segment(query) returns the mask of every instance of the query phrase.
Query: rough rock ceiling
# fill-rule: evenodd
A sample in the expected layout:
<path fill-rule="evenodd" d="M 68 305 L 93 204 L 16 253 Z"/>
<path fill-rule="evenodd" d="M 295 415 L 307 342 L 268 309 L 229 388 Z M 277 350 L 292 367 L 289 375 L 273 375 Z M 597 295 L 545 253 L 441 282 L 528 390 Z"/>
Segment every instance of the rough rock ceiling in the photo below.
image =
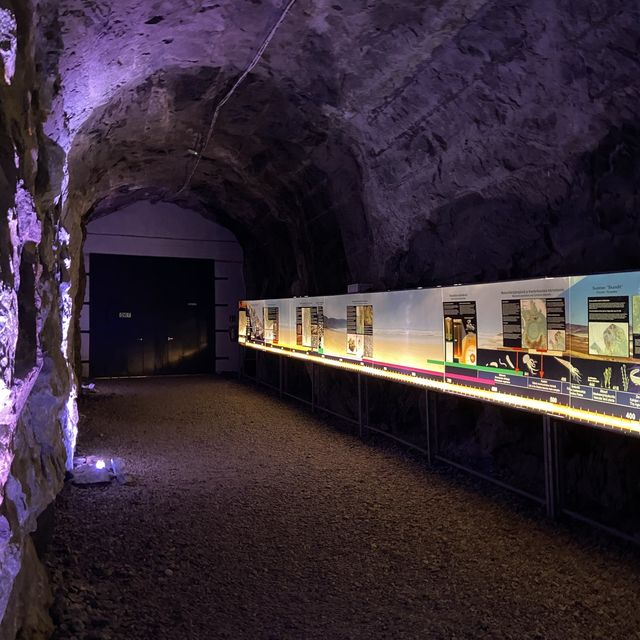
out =
<path fill-rule="evenodd" d="M 640 102 L 639 3 L 620 0 L 501 1 L 425 0 L 297 0 L 260 63 L 221 113 L 213 138 L 188 189 L 180 190 L 195 159 L 189 150 L 200 148 L 217 102 L 250 61 L 286 4 L 281 0 L 225 0 L 149 1 L 41 0 L 40 13 L 53 105 L 47 133 L 69 153 L 70 195 L 96 214 L 139 197 L 160 197 L 207 211 L 235 230 L 256 265 L 267 260 L 274 277 L 261 287 L 275 293 L 341 290 L 347 278 L 391 286 L 635 266 L 626 238 L 637 231 L 637 155 Z M 605 259 L 596 251 L 605 239 L 617 247 Z M 606 181 L 621 163 L 628 177 Z"/>

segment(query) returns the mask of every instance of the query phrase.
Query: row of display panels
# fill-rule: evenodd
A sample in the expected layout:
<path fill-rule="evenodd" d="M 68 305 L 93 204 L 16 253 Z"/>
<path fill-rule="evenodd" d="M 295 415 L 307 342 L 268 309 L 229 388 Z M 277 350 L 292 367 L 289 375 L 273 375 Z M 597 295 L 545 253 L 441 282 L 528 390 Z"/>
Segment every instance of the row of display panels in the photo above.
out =
<path fill-rule="evenodd" d="M 284 299 L 241 301 L 239 309 L 239 341 L 247 347 L 278 351 L 282 354 L 416 384 L 441 391 L 455 393 L 597 425 L 640 434 L 640 272 L 552 278 L 427 289 Z"/>

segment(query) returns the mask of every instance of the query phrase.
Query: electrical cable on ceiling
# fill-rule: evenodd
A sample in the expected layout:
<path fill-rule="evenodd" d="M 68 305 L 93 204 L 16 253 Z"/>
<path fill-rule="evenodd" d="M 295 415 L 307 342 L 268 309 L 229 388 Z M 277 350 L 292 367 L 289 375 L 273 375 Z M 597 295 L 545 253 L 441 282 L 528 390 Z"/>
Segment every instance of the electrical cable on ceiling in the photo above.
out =
<path fill-rule="evenodd" d="M 212 138 L 214 130 L 220 111 L 230 99 L 236 90 L 261 60 L 262 56 L 289 12 L 297 0 L 290 0 L 286 6 L 247 68 L 244 71 L 236 80 L 230 89 L 220 101 L 215 108 L 209 128 L 203 144 L 197 153 L 197 157 L 193 167 L 188 176 L 184 184 L 176 194 L 182 193 L 189 185 L 198 168 L 202 155 L 207 148 Z"/>

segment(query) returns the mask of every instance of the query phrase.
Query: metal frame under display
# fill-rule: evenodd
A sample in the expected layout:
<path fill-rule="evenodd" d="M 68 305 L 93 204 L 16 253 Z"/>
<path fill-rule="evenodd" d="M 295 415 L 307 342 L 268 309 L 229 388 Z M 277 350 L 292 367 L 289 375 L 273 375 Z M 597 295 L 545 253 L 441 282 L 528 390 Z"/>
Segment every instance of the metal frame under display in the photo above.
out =
<path fill-rule="evenodd" d="M 440 463 L 455 468 L 498 486 L 543 506 L 548 517 L 555 520 L 565 516 L 602 530 L 611 535 L 636 545 L 640 544 L 640 539 L 575 511 L 566 508 L 563 504 L 561 486 L 563 475 L 563 457 L 559 434 L 562 425 L 550 415 L 541 415 L 541 427 L 543 443 L 544 496 L 539 496 L 444 456 L 439 450 L 438 401 L 439 394 L 426 389 L 424 393 L 424 420 L 420 427 L 424 429 L 426 446 L 421 446 L 412 441 L 369 424 L 369 390 L 366 376 L 356 371 L 357 393 L 357 419 L 323 406 L 317 396 L 318 380 L 322 367 L 313 361 L 305 363 L 309 366 L 310 393 L 308 399 L 287 390 L 287 357 L 277 350 L 251 350 L 255 356 L 256 374 L 247 374 L 245 358 L 241 358 L 240 378 L 250 380 L 275 392 L 282 398 L 290 398 L 310 407 L 313 413 L 320 412 L 330 415 L 348 423 L 357 429 L 357 434 L 362 440 L 368 432 L 388 438 L 416 451 L 425 457 L 427 464 L 431 467 Z M 258 360 L 260 356 L 278 358 L 277 385 L 260 378 Z"/>

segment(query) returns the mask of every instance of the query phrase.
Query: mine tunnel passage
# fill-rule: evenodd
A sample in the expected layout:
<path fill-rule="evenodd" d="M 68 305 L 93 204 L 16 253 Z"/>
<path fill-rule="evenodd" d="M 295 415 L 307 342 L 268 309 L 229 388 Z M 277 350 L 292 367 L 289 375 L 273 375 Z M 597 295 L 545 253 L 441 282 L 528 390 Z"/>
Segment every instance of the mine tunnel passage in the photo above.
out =
<path fill-rule="evenodd" d="M 108 638 L 203 638 L 530 638 L 638 637 L 640 611 L 627 605 L 639 597 L 637 557 L 599 538 L 557 529 L 515 498 L 484 487 L 480 490 L 468 477 L 429 471 L 420 461 L 387 444 L 375 448 L 296 407 L 237 381 L 202 377 L 100 381 L 97 394 L 82 398 L 81 411 L 85 416 L 79 444 L 80 455 L 122 456 L 137 483 L 86 489 L 67 484 L 59 501 L 58 524 L 48 560 L 58 594 L 54 614 L 59 617 L 58 639 L 98 626 Z"/>

